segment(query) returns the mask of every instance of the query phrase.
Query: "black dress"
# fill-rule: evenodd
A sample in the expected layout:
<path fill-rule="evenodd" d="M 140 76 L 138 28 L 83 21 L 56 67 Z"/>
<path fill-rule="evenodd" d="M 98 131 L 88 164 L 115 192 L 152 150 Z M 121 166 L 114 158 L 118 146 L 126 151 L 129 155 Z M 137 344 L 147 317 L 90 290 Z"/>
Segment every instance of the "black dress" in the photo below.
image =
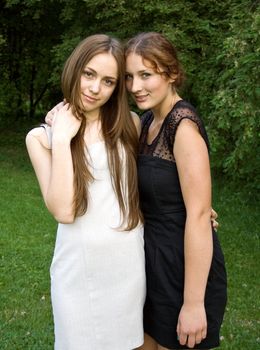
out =
<path fill-rule="evenodd" d="M 144 326 L 145 332 L 155 339 L 159 344 L 171 349 L 186 349 L 188 346 L 181 346 L 177 339 L 176 327 L 179 313 L 183 303 L 184 271 L 184 230 L 186 218 L 186 212 L 179 181 L 178 173 L 173 153 L 173 145 L 177 128 L 182 118 L 187 118 L 196 123 L 208 147 L 208 139 L 202 123 L 192 105 L 185 101 L 178 101 L 165 119 L 157 136 L 149 146 L 147 142 L 147 135 L 149 127 L 153 119 L 153 114 L 150 110 L 142 116 L 142 130 L 140 138 L 140 146 L 138 160 L 138 170 L 141 204 L 145 221 L 145 227 L 144 231 L 145 243 L 147 286 L 147 295 L 144 310 Z M 205 304 L 208 326 L 206 338 L 194 348 L 198 349 L 209 349 L 219 345 L 219 331 L 223 318 L 227 297 L 226 292 L 227 286 L 224 259 L 216 233 L 212 228 L 213 240 L 213 257 L 208 279 L 205 297 Z"/>

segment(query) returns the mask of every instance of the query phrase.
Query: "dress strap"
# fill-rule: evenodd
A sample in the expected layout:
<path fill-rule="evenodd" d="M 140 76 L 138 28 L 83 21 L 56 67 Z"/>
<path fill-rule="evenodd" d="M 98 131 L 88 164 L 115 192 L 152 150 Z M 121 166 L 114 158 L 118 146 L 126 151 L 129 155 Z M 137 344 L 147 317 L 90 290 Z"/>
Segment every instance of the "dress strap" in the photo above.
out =
<path fill-rule="evenodd" d="M 41 124 L 40 126 L 44 128 L 47 136 L 49 149 L 53 148 L 52 147 L 52 130 L 50 126 L 46 124 Z"/>

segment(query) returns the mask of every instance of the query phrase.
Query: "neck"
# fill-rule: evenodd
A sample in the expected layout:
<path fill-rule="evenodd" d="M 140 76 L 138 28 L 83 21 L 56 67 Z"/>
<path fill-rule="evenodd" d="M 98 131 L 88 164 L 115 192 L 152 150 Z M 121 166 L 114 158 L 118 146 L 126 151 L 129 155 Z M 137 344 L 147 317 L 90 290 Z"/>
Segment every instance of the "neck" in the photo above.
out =
<path fill-rule="evenodd" d="M 152 110 L 154 117 L 154 119 L 158 121 L 163 120 L 165 119 L 168 114 L 172 109 L 174 106 L 181 98 L 177 93 L 176 91 L 175 91 L 170 94 L 167 95 L 165 99 L 161 102 L 161 104 L 153 109 Z"/>
<path fill-rule="evenodd" d="M 84 140 L 86 145 L 89 145 L 98 141 L 104 140 L 103 139 L 101 127 L 101 123 L 100 118 L 96 118 L 98 119 L 90 119 L 92 120 L 87 119 L 86 127 L 85 129 L 84 136 Z"/>
<path fill-rule="evenodd" d="M 87 124 L 91 124 L 96 122 L 100 120 L 100 114 L 96 112 L 92 114 L 90 111 L 90 113 L 86 112 L 85 115 L 86 120 Z"/>

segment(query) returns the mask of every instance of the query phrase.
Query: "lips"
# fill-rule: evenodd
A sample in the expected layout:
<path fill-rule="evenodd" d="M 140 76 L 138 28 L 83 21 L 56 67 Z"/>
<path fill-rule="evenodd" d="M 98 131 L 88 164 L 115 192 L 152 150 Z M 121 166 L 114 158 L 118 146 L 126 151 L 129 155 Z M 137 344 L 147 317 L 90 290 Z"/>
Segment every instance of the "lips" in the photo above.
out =
<path fill-rule="evenodd" d="M 134 97 L 137 103 L 138 101 L 140 103 L 141 102 L 145 102 L 148 96 L 149 95 L 140 95 L 136 96 L 136 94 Z"/>
<path fill-rule="evenodd" d="M 85 100 L 89 102 L 93 102 L 91 103 L 98 101 L 98 99 L 90 96 L 88 95 L 82 94 L 84 99 Z"/>

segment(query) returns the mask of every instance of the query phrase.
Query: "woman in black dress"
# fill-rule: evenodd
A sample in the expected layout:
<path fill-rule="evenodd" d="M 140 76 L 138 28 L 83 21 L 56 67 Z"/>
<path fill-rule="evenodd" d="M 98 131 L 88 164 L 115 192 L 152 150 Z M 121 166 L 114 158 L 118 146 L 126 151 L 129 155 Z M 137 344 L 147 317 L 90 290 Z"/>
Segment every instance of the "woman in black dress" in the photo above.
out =
<path fill-rule="evenodd" d="M 174 47 L 165 37 L 158 33 L 140 33 L 126 44 L 126 85 L 140 110 L 148 110 L 142 117 L 142 125 L 138 163 L 140 198 L 145 221 L 145 239 L 147 286 L 147 296 L 144 311 L 145 342 L 142 349 L 210 349 L 219 345 L 219 334 L 226 303 L 226 275 L 224 259 L 218 239 L 210 221 L 211 209 L 211 183 L 207 136 L 204 127 L 193 106 L 181 98 L 176 91 L 183 81 L 183 73 Z"/>

